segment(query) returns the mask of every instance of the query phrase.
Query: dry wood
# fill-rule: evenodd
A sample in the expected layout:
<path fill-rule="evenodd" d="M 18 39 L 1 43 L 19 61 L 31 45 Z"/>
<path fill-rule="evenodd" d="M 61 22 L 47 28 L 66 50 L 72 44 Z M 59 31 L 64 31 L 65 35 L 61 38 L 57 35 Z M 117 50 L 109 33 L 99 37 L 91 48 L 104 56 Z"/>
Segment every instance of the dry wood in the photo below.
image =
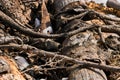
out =
<path fill-rule="evenodd" d="M 104 72 L 102 70 L 96 69 L 86 69 L 82 68 L 84 69 L 77 69 L 72 72 L 69 76 L 69 80 L 107 80 L 107 79 Z"/>
<path fill-rule="evenodd" d="M 29 42 L 33 43 L 31 45 L 36 47 L 40 49 L 51 50 L 58 50 L 59 46 L 60 48 L 60 43 L 56 42 L 55 41 L 51 39 L 37 38 L 33 38 L 29 40 L 31 41 Z"/>
<path fill-rule="evenodd" d="M 63 51 L 62 52 L 68 56 L 73 57 L 75 59 L 85 61 L 83 60 L 88 60 L 88 59 L 92 61 L 93 58 L 93 62 L 98 62 L 94 60 L 99 59 L 98 54 L 97 56 L 97 52 L 99 49 L 96 44 L 97 40 L 96 40 L 91 32 L 82 32 L 84 33 L 80 33 L 73 36 L 65 40 L 63 44 L 65 46 L 69 46 L 73 45 L 78 44 L 78 46 L 71 48 L 68 49 Z M 99 70 L 99 69 L 97 70 L 93 68 L 93 71 L 86 69 L 81 69 L 73 70 L 69 76 L 69 80 L 74 80 L 72 79 L 79 80 L 87 80 L 91 79 L 96 80 L 98 76 L 99 80 L 107 80 L 106 76 L 103 71 Z"/>
<path fill-rule="evenodd" d="M 54 3 L 55 9 L 57 13 L 59 12 L 65 7 L 70 4 L 72 7 L 77 6 L 79 6 L 84 5 L 85 7 L 85 1 L 83 0 L 55 0 Z M 72 5 L 72 3 L 73 3 L 73 4 Z M 77 4 L 77 5 L 76 6 L 76 4 Z"/>
<path fill-rule="evenodd" d="M 0 44 L 4 44 L 12 42 L 19 41 L 23 44 L 22 40 L 18 37 L 12 36 L 8 36 L 4 37 L 0 37 Z"/>
<path fill-rule="evenodd" d="M 82 66 L 87 67 L 91 67 L 100 69 L 104 70 L 109 71 L 119 72 L 120 71 L 120 67 L 114 66 L 112 66 L 100 64 L 89 62 L 77 60 L 63 55 L 59 55 L 59 54 L 53 52 L 49 52 L 42 50 L 36 48 L 32 46 L 26 45 L 11 44 L 9 45 L 0 45 L 0 48 L 7 48 L 11 49 L 12 48 L 16 49 L 23 50 L 33 53 L 33 54 L 28 55 L 31 57 L 37 56 L 42 57 L 48 57 L 46 58 L 54 57 L 54 55 L 56 59 L 61 59 L 59 60 L 63 59 L 63 63 L 64 61 L 67 62 L 71 62 L 77 64 L 79 64 L 80 68 Z"/>
<path fill-rule="evenodd" d="M 107 6 L 112 8 L 120 10 L 120 3 L 116 0 L 108 0 L 106 4 Z"/>
<path fill-rule="evenodd" d="M 21 73 L 22 72 L 19 72 L 16 64 L 15 61 L 14 61 L 8 57 L 4 56 L 0 56 L 0 60 L 4 61 L 6 62 L 3 62 L 7 64 L 3 64 L 6 68 L 6 69 L 10 69 L 6 71 L 9 71 L 5 73 L 4 73 L 0 75 L 0 80 L 25 80 L 25 79 Z M 8 66 L 10 68 L 7 68 Z M 1 67 L 2 67 L 2 66 L 1 65 Z"/>
<path fill-rule="evenodd" d="M 24 26 L 24 29 L 23 26 L 21 26 L 18 24 L 12 19 L 8 16 L 6 15 L 1 11 L 0 12 L 0 18 L 6 23 L 10 25 L 10 27 L 11 27 L 26 35 L 28 35 L 34 37 L 48 38 L 52 38 L 65 37 L 71 36 L 80 32 L 83 31 L 96 27 L 95 25 L 89 25 L 89 26 L 77 29 L 77 30 L 66 33 L 54 34 L 49 34 L 51 35 L 47 34 L 43 34 L 36 32 L 32 31 L 31 29 L 27 28 Z"/>

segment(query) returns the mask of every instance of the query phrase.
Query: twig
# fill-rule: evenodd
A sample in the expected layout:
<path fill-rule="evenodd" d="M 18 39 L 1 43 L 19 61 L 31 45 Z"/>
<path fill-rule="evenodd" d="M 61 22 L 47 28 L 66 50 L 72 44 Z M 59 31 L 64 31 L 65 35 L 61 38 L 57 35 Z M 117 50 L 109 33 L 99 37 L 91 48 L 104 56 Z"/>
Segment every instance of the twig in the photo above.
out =
<path fill-rule="evenodd" d="M 0 44 L 3 44 L 8 43 L 12 41 L 16 41 L 16 40 L 20 41 L 21 44 L 23 44 L 23 42 L 19 37 L 11 36 L 3 36 L 5 37 L 0 37 Z"/>
<path fill-rule="evenodd" d="M 46 68 L 42 69 L 39 67 L 37 68 L 39 69 L 37 69 L 33 67 L 31 68 L 29 68 L 21 72 L 23 73 L 27 72 L 31 70 L 38 71 L 47 71 L 56 70 L 60 70 L 67 69 L 67 67 L 60 67 L 50 68 Z"/>
<path fill-rule="evenodd" d="M 113 18 L 112 16 L 112 18 L 109 16 L 101 14 L 95 11 L 90 11 L 94 13 L 99 17 L 103 19 L 105 19 L 113 21 L 120 22 L 120 18 Z"/>
<path fill-rule="evenodd" d="M 104 32 L 111 33 L 115 33 L 119 35 L 120 35 L 120 30 L 119 25 L 102 25 L 101 27 L 101 31 Z"/>
<path fill-rule="evenodd" d="M 95 25 L 90 25 L 86 27 L 80 28 L 76 30 L 66 33 L 56 34 L 44 34 L 32 31 L 31 29 L 24 27 L 24 28 L 18 24 L 11 18 L 5 14 L 1 11 L 0 12 L 0 19 L 4 21 L 6 23 L 10 25 L 10 27 L 11 27 L 15 29 L 21 33 L 22 33 L 29 36 L 34 37 L 38 38 L 36 37 L 46 38 L 53 38 L 66 37 L 71 36 L 78 33 L 82 31 L 84 31 L 88 29 L 90 29 L 96 27 Z"/>
<path fill-rule="evenodd" d="M 108 49 L 107 44 L 106 46 L 105 41 L 102 35 L 101 27 L 98 27 L 98 31 L 100 38 L 100 40 L 106 49 Z"/>
<path fill-rule="evenodd" d="M 82 65 L 86 67 L 90 67 L 97 68 L 109 71 L 120 72 L 120 67 L 105 65 L 99 64 L 90 62 L 82 61 L 77 60 L 63 55 L 59 55 L 55 53 L 51 52 L 43 51 L 45 50 L 40 50 L 34 47 L 27 45 L 23 45 L 23 46 L 16 44 L 12 44 L 8 45 L 0 45 L 0 48 L 10 48 L 11 49 L 12 48 L 26 50 L 24 51 L 32 50 L 33 52 L 31 53 L 35 53 L 30 56 L 32 57 L 36 56 L 43 57 L 47 57 L 48 58 L 56 56 L 56 59 L 63 59 L 63 61 L 67 62 L 71 62 L 77 64 L 79 64 L 81 66 Z"/>
<path fill-rule="evenodd" d="M 67 18 L 62 16 L 61 19 L 67 21 L 73 20 L 79 18 L 80 18 L 87 14 L 89 11 L 85 11 L 87 12 L 84 12 L 80 14 Z"/>

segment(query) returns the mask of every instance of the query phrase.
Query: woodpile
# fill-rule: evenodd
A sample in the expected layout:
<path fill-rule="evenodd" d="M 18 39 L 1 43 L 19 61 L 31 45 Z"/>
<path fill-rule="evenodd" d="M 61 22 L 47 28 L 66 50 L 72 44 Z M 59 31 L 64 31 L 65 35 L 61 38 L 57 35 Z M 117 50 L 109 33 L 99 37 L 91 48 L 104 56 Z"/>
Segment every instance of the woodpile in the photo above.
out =
<path fill-rule="evenodd" d="M 107 7 L 101 4 L 98 4 L 92 1 L 87 3 L 87 0 L 0 0 L 0 80 L 119 80 L 120 78 L 120 26 L 119 9 L 110 5 L 113 4 L 117 6 L 120 4 L 118 3 L 114 3 L 114 1 L 107 2 Z"/>

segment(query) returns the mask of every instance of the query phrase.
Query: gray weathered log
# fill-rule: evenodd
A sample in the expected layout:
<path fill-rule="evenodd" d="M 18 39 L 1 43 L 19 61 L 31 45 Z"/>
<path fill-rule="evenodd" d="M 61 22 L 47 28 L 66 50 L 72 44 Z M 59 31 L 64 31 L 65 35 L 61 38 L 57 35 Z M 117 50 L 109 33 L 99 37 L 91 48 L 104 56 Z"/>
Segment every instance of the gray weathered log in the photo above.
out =
<path fill-rule="evenodd" d="M 84 7 L 86 5 L 84 0 L 56 0 L 54 1 L 55 11 L 58 12 L 66 6 L 72 3 L 78 2 L 77 3 L 78 5 L 77 6 L 83 5 Z"/>

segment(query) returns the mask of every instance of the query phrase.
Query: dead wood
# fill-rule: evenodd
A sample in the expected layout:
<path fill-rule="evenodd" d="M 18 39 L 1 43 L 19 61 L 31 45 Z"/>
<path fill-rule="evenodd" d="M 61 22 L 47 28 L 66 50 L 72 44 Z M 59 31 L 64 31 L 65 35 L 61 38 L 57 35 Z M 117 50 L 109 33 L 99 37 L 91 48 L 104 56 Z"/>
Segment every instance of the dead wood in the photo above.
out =
<path fill-rule="evenodd" d="M 21 45 L 15 44 L 12 44 L 8 45 L 0 45 L 0 48 L 7 48 L 11 49 L 12 48 L 22 50 L 23 50 L 30 52 L 29 51 L 34 54 L 30 54 L 29 57 L 39 56 L 40 57 L 48 57 L 46 58 L 54 57 L 54 55 L 56 59 L 63 59 L 63 63 L 64 61 L 67 62 L 71 62 L 77 64 L 79 64 L 79 66 L 90 67 L 96 68 L 108 71 L 114 71 L 119 72 L 120 70 L 120 68 L 118 67 L 106 65 L 94 63 L 90 62 L 82 61 L 77 60 L 63 55 L 58 55 L 58 54 L 53 52 L 49 52 L 42 50 L 36 48 L 28 45 Z"/>
<path fill-rule="evenodd" d="M 84 12 L 80 14 L 73 16 L 69 18 L 67 18 L 63 16 L 61 16 L 61 19 L 65 21 L 69 21 L 80 18 L 84 17 L 88 12 L 87 10 L 86 12 Z"/>
<path fill-rule="evenodd" d="M 116 0 L 108 0 L 106 4 L 107 6 L 108 7 L 109 7 L 120 10 L 120 3 Z"/>
<path fill-rule="evenodd" d="M 12 19 L 8 16 L 4 14 L 4 13 L 0 11 L 0 18 L 6 23 L 10 25 L 11 25 L 11 27 L 19 31 L 20 32 L 25 33 L 23 34 L 28 35 L 32 37 L 36 37 L 47 38 L 55 38 L 62 37 L 71 36 L 85 30 L 90 29 L 96 27 L 93 25 L 88 26 L 90 27 L 85 27 L 77 29 L 77 30 L 66 33 L 54 34 L 49 34 L 51 35 L 47 34 L 43 34 L 36 32 L 32 31 L 31 29 L 27 28 L 24 26 L 24 29 L 23 26 L 21 26 L 18 24 Z"/>
<path fill-rule="evenodd" d="M 3 80 L 9 80 L 7 79 L 11 80 L 9 79 L 13 80 L 15 79 L 18 80 L 25 80 L 25 79 L 22 74 L 20 71 L 19 73 L 19 71 L 16 64 L 13 60 L 8 57 L 2 56 L 0 56 L 0 60 L 2 67 L 1 65 L 1 69 L 3 66 L 3 71 L 2 72 L 6 70 L 7 70 L 7 71 L 0 75 L 0 79 Z"/>
<path fill-rule="evenodd" d="M 119 63 L 119 53 L 120 39 L 119 41 L 120 30 L 119 23 L 120 19 L 114 16 L 110 17 L 112 15 L 107 14 L 103 14 L 99 12 L 105 12 L 107 8 L 99 5 L 94 5 L 100 10 L 94 9 L 95 10 L 87 9 L 90 7 L 90 3 L 88 7 L 84 0 L 70 0 L 16 0 L 18 1 L 12 0 L 1 0 L 0 9 L 1 9 L 0 14 L 0 78 L 4 79 L 8 78 L 9 79 L 20 79 L 24 80 L 26 79 L 31 80 L 38 79 L 43 80 L 41 79 L 48 80 L 61 80 L 65 79 L 74 80 L 72 79 L 79 80 L 87 80 L 91 79 L 96 80 L 100 79 L 101 80 L 107 80 L 110 75 L 115 76 L 111 74 L 114 74 L 118 76 L 114 80 L 118 79 L 120 70 Z M 47 34 L 41 33 L 46 29 L 47 29 L 50 25 L 53 29 L 51 34 Z M 41 30 L 37 32 L 33 29 L 38 29 Z M 55 9 L 56 14 L 53 13 Z M 111 7 L 109 10 L 113 10 Z M 36 23 L 36 19 L 38 20 Z M 100 8 L 106 8 L 105 9 Z"/>
<path fill-rule="evenodd" d="M 51 39 L 37 38 L 31 38 L 30 41 L 30 43 L 33 43 L 30 45 L 37 47 L 38 49 L 51 50 L 58 50 L 60 46 L 60 43 L 56 42 L 55 41 Z"/>
<path fill-rule="evenodd" d="M 69 76 L 69 80 L 74 80 L 72 79 L 79 80 L 91 80 L 89 79 L 96 80 L 107 80 L 107 79 L 104 72 L 102 70 L 96 69 L 83 69 L 85 68 L 81 69 L 77 68 L 79 69 L 77 69 L 72 72 L 71 73 Z"/>
<path fill-rule="evenodd" d="M 65 7 L 69 8 L 72 8 L 76 6 L 78 7 L 79 6 L 86 6 L 85 1 L 79 0 L 55 0 L 54 3 L 56 13 L 61 12 L 59 11 L 67 10 L 62 8 L 67 8 Z M 70 6 L 68 7 L 66 6 Z"/>
<path fill-rule="evenodd" d="M 46 7 L 45 2 L 46 1 L 42 0 L 42 4 L 41 7 L 42 5 L 41 10 L 41 16 L 42 14 L 41 21 L 40 32 L 44 33 L 43 30 L 50 26 L 51 26 L 50 16 L 48 12 Z M 48 31 L 48 33 L 49 33 L 49 32 Z M 51 32 L 50 31 L 50 33 L 51 33 Z"/>
<path fill-rule="evenodd" d="M 18 41 L 22 44 L 23 44 L 22 40 L 18 37 L 12 36 L 7 36 L 5 37 L 0 37 L 0 44 L 6 44 L 12 42 Z"/>

